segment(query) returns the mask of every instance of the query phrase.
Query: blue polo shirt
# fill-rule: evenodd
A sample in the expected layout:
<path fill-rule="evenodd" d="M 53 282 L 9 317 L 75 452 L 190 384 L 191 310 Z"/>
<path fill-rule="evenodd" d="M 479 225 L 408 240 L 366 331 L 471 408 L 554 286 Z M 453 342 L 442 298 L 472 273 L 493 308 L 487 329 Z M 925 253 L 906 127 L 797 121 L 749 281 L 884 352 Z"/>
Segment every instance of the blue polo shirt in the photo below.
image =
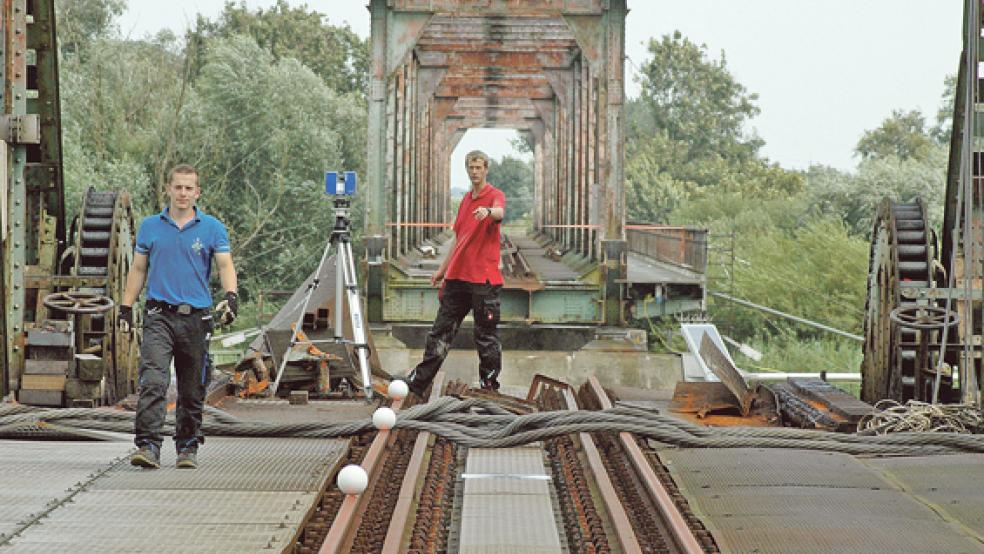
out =
<path fill-rule="evenodd" d="M 227 230 L 219 220 L 204 213 L 196 207 L 194 219 L 180 229 L 169 214 L 169 209 L 143 219 L 137 235 L 135 251 L 148 256 L 147 299 L 174 304 L 189 304 L 197 308 L 209 308 L 212 304 L 209 282 L 213 253 L 231 252 Z"/>

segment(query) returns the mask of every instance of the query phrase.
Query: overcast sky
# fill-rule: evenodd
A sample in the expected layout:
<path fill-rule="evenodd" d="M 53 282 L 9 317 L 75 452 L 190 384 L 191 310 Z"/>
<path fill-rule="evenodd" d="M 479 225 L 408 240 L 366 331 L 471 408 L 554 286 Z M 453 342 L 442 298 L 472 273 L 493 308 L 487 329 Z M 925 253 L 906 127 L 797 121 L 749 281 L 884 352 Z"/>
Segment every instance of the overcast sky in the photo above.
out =
<path fill-rule="evenodd" d="M 944 77 L 957 69 L 961 46 L 962 0 L 630 0 L 626 33 L 627 73 L 633 75 L 647 57 L 645 41 L 678 30 L 695 42 L 704 43 L 716 59 L 724 50 L 730 70 L 749 91 L 758 94 L 762 113 L 751 122 L 750 130 L 765 139 L 764 155 L 788 168 L 803 168 L 815 162 L 845 169 L 854 169 L 853 149 L 863 130 L 874 128 L 894 109 L 919 109 L 932 124 L 941 100 Z M 180 33 L 190 26 L 198 12 L 212 18 L 220 12 L 226 0 L 129 0 L 129 8 L 120 21 L 122 33 L 137 38 L 165 27 Z M 369 36 L 369 18 L 365 0 L 289 0 L 290 5 L 305 4 L 327 15 L 332 24 L 348 23 L 357 34 Z M 451 167 L 463 165 L 463 152 L 481 147 L 495 158 L 509 152 L 510 131 L 471 130 L 459 147 Z M 273 6 L 275 0 L 246 0 L 250 8 Z M 637 96 L 639 86 L 632 80 L 626 83 L 629 96 Z M 452 180 L 467 183 L 463 171 Z"/>

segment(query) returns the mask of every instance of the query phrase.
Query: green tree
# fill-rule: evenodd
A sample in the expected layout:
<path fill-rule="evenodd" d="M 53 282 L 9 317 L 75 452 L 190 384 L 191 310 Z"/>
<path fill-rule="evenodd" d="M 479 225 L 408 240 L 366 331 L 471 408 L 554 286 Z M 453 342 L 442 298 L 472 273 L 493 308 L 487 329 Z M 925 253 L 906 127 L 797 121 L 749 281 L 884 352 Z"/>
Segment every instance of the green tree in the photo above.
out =
<path fill-rule="evenodd" d="M 121 41 L 113 39 L 98 39 L 84 43 L 85 56 L 66 56 L 60 68 L 60 81 L 62 100 L 62 129 L 65 160 L 66 207 L 70 215 L 76 211 L 85 190 L 90 186 L 124 188 L 134 197 L 138 214 L 160 209 L 161 195 L 158 185 L 169 161 L 167 153 L 177 137 L 179 115 L 186 96 L 183 92 L 183 60 L 174 37 L 162 33 L 154 41 Z"/>
<path fill-rule="evenodd" d="M 886 197 L 898 202 L 912 202 L 921 198 L 927 208 L 927 215 L 930 225 L 936 229 L 941 222 L 945 189 L 947 150 L 935 144 L 920 158 L 911 157 L 904 160 L 891 155 L 869 159 L 861 162 L 853 174 L 822 166 L 813 166 L 805 173 L 808 183 L 807 196 L 817 212 L 838 216 L 852 234 L 869 239 L 878 204 Z"/>
<path fill-rule="evenodd" d="M 507 204 L 504 222 L 508 223 L 527 218 L 531 215 L 533 203 L 533 170 L 532 163 L 507 155 L 500 160 L 490 159 L 487 180 L 505 193 Z"/>
<path fill-rule="evenodd" d="M 200 48 L 207 49 L 208 40 L 212 38 L 226 38 L 238 35 L 251 36 L 261 48 L 271 53 L 275 59 L 293 58 L 298 60 L 322 78 L 329 88 L 342 93 L 355 92 L 365 95 L 367 90 L 370 58 L 368 41 L 359 37 L 347 26 L 336 26 L 329 24 L 327 15 L 309 9 L 306 5 L 291 7 L 286 0 L 279 0 L 271 9 L 251 11 L 243 1 L 238 4 L 228 1 L 216 22 L 199 17 L 194 37 Z"/>
<path fill-rule="evenodd" d="M 892 115 L 884 120 L 878 128 L 864 132 L 855 149 L 856 153 L 864 160 L 893 156 L 901 160 L 906 160 L 910 158 L 921 160 L 928 158 L 936 143 L 929 134 L 923 115 L 917 110 L 906 111 L 900 110 L 893 110 Z"/>
<path fill-rule="evenodd" d="M 954 115 L 955 103 L 955 99 L 957 91 L 957 74 L 950 74 L 944 80 L 944 88 L 940 107 L 937 112 L 936 119 L 936 123 L 930 131 L 931 136 L 941 145 L 948 145 L 950 140 L 950 135 L 952 131 L 952 120 Z"/>
<path fill-rule="evenodd" d="M 64 53 L 78 53 L 84 45 L 97 39 L 109 37 L 114 29 L 115 21 L 125 10 L 127 4 L 126 0 L 56 0 L 55 4 L 57 19 L 57 31 L 60 50 Z"/>
<path fill-rule="evenodd" d="M 706 45 L 696 45 L 678 31 L 671 35 L 664 35 L 660 40 L 650 39 L 648 46 L 650 57 L 641 67 L 641 102 L 648 107 L 649 117 L 654 128 L 666 130 L 669 138 L 688 143 L 690 158 L 696 158 L 711 154 L 730 160 L 752 158 L 764 143 L 759 138 L 745 136 L 744 127 L 747 121 L 759 113 L 756 94 L 749 94 L 744 86 L 729 72 L 723 52 L 720 60 L 709 59 Z"/>
<path fill-rule="evenodd" d="M 182 122 L 183 131 L 178 156 L 198 166 L 203 184 L 202 203 L 205 209 L 217 214 L 229 227 L 236 263 L 247 291 L 273 284 L 282 289 L 294 285 L 314 269 L 324 247 L 332 217 L 323 190 L 323 171 L 328 168 L 346 168 L 344 136 L 361 132 L 344 125 L 365 125 L 355 114 L 361 112 L 360 100 L 355 95 L 340 95 L 329 88 L 319 76 L 293 58 L 276 58 L 248 37 L 239 36 L 213 41 L 195 87 L 195 94 Z"/>

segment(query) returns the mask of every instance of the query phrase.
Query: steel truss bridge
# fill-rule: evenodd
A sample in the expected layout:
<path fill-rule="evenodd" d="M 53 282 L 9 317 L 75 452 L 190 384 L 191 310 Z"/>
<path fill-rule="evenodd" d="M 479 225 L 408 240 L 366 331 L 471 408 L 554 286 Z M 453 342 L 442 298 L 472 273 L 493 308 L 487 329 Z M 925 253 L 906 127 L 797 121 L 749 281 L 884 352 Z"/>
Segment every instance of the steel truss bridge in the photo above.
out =
<path fill-rule="evenodd" d="M 515 128 L 534 145 L 534 208 L 529 229 L 505 232 L 503 265 L 506 281 L 502 297 L 503 321 L 523 324 L 620 326 L 633 317 L 703 310 L 704 304 L 705 233 L 698 230 L 626 225 L 624 183 L 624 30 L 627 11 L 626 0 L 372 0 L 372 63 L 369 104 L 368 190 L 365 234 L 368 256 L 368 314 L 373 323 L 409 324 L 432 320 L 438 307 L 437 294 L 427 279 L 438 263 L 458 198 L 450 198 L 450 155 L 468 130 L 476 128 Z"/>

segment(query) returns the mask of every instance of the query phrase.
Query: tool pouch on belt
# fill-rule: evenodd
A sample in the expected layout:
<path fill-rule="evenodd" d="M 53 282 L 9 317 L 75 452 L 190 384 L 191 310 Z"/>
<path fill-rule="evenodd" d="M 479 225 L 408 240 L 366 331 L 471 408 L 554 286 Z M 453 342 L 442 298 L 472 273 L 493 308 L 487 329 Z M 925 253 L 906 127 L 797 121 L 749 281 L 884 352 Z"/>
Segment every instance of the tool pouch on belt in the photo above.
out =
<path fill-rule="evenodd" d="M 496 296 L 495 298 L 486 298 L 481 301 L 479 313 L 476 314 L 476 325 L 483 327 L 494 327 L 500 322 L 500 301 Z"/>

